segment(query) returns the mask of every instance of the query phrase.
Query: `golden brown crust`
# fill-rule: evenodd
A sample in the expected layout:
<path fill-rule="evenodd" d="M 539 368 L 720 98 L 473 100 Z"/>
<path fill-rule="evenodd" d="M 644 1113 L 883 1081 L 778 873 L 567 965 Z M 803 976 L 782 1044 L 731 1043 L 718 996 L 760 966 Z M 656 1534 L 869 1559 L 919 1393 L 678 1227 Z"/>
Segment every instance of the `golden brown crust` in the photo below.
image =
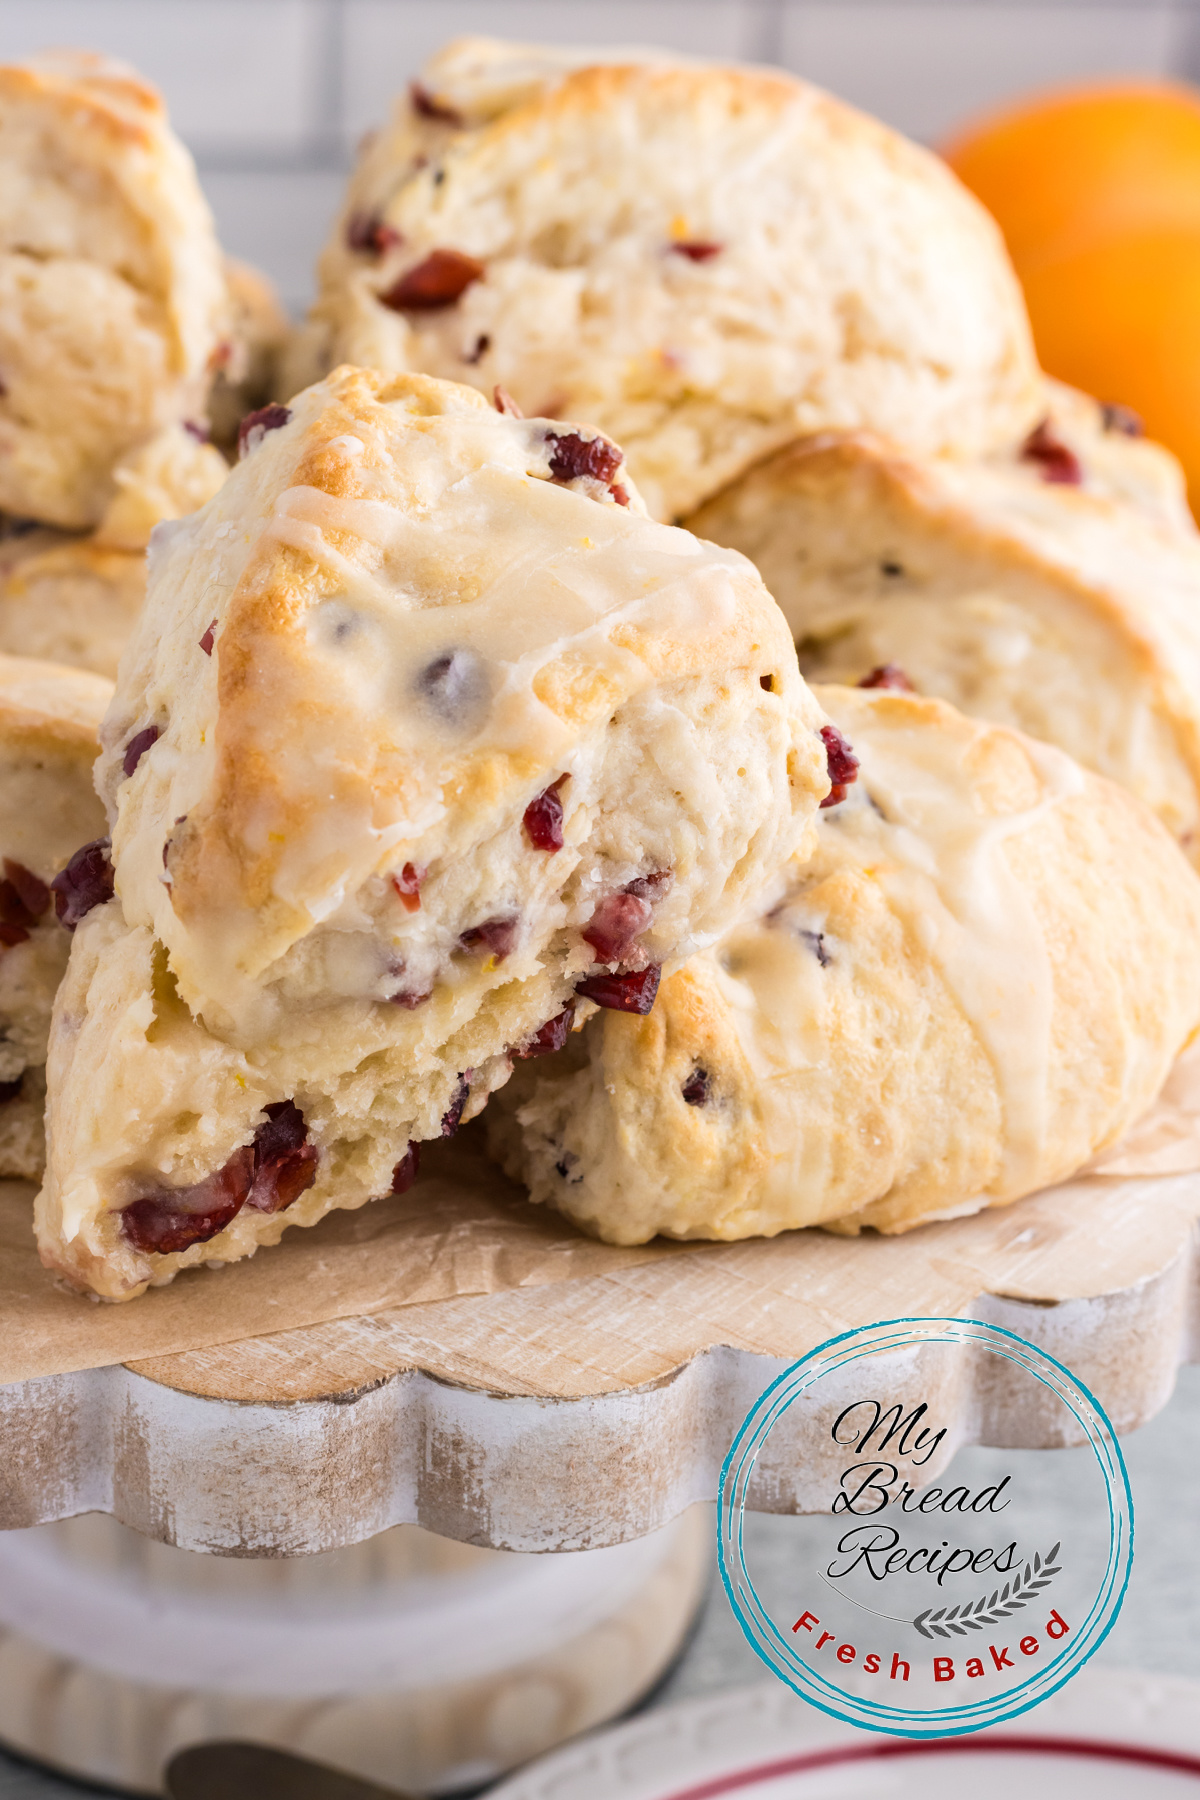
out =
<path fill-rule="evenodd" d="M 928 450 L 983 450 L 1036 422 L 1037 374 L 1020 296 L 995 226 L 937 159 L 817 89 L 780 73 L 688 63 L 652 53 L 601 57 L 471 40 L 448 46 L 420 77 L 440 116 L 399 103 L 392 124 L 366 148 L 321 265 L 321 292 L 305 343 L 320 363 L 345 359 L 506 387 L 526 410 L 588 418 L 623 443 L 653 515 L 677 518 L 771 447 L 827 423 L 875 425 Z M 480 270 L 453 304 L 406 312 L 394 287 L 429 256 L 450 249 L 475 260 Z"/>

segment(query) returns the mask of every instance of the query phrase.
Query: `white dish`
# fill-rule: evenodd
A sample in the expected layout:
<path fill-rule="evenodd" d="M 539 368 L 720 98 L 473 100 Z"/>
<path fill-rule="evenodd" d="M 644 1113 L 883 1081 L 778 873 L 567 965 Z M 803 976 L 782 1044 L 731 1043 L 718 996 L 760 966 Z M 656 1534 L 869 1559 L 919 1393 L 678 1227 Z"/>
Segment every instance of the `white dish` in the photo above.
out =
<path fill-rule="evenodd" d="M 831 1720 L 774 1682 L 666 1707 L 619 1727 L 603 1730 L 535 1763 L 493 1791 L 490 1800 L 868 1800 L 1009 1800 L 1018 1789 L 1022 1800 L 1163 1800 L 1200 1794 L 1200 1682 L 1092 1667 L 1028 1715 L 969 1737 L 927 1742 L 878 1736 Z"/>

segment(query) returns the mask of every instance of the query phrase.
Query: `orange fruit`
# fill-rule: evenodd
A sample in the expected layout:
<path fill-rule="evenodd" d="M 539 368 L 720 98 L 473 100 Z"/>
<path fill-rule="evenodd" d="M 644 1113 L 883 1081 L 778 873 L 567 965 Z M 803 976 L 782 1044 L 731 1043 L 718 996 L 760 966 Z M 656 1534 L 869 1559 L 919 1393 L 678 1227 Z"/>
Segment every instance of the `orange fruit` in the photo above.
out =
<path fill-rule="evenodd" d="M 1148 433 L 1169 446 L 1185 465 L 1193 509 L 1200 513 L 1200 96 L 1173 84 L 1143 81 L 1098 86 L 1041 98 L 986 119 L 945 146 L 946 159 L 1000 223 L 1025 291 L 1039 357 L 1049 373 L 1102 399 L 1129 404 L 1143 417 Z"/>
<path fill-rule="evenodd" d="M 1183 85 L 1142 81 L 1103 85 L 1049 95 L 993 115 L 955 137 L 942 150 L 948 163 L 998 220 L 1019 273 L 1043 259 L 1128 230 L 1173 227 L 1200 230 L 1200 96 Z"/>

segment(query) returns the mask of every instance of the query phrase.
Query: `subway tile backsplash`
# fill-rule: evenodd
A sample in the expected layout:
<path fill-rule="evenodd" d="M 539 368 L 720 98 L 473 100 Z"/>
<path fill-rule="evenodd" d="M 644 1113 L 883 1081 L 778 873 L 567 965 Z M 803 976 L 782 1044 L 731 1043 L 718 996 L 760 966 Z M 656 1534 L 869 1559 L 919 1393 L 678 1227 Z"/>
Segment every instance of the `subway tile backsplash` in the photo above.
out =
<path fill-rule="evenodd" d="M 602 8 L 579 0 L 0 0 L 0 54 L 14 58 L 54 44 L 105 49 L 134 63 L 164 90 L 176 126 L 196 156 L 226 248 L 265 267 L 294 311 L 302 311 L 310 294 L 312 265 L 340 192 L 354 144 L 437 45 L 460 32 L 606 45 L 661 43 L 700 56 L 775 62 L 814 79 L 922 140 L 933 142 L 975 111 L 1041 86 L 1119 72 L 1200 77 L 1200 0 L 814 0 L 608 0 Z"/>

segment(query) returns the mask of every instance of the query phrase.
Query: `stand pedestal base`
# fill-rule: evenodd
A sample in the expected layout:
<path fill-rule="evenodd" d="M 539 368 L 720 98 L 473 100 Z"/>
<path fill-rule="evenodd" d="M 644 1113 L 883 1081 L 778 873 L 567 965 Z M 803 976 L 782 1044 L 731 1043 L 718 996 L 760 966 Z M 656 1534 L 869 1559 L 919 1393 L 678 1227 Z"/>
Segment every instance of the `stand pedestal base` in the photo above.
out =
<path fill-rule="evenodd" d="M 695 1508 L 665 1529 L 621 1546 L 573 1554 L 527 1555 L 473 1548 L 403 1525 L 361 1545 L 305 1558 L 263 1561 L 202 1556 L 148 1541 L 102 1514 L 0 1535 L 0 1742 L 70 1774 L 154 1794 L 161 1792 L 161 1771 L 175 1750 L 206 1738 L 233 1737 L 276 1743 L 400 1789 L 437 1793 L 484 1783 L 583 1730 L 618 1716 L 650 1688 L 670 1664 L 704 1595 L 712 1560 L 713 1536 L 708 1509 Z"/>

